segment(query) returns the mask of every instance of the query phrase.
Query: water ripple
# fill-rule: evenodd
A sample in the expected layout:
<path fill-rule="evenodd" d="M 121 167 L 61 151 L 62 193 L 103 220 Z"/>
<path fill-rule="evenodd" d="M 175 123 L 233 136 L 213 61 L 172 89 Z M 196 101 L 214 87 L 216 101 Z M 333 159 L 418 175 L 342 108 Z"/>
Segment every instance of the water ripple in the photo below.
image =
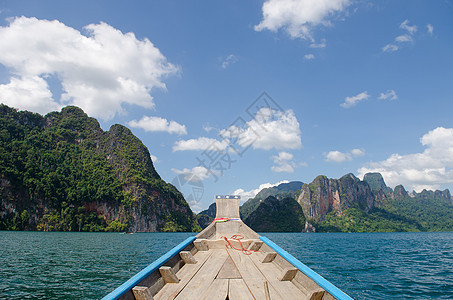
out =
<path fill-rule="evenodd" d="M 0 231 L 0 299 L 97 299 L 101 298 L 143 268 L 193 233 L 145 233 L 130 235 L 123 235 L 116 233 L 78 233 L 4 232 Z M 268 233 L 267 236 L 311 268 L 356 299 L 453 299 L 453 233 L 356 233 L 352 234 L 338 233 L 305 234 L 301 233 Z"/>

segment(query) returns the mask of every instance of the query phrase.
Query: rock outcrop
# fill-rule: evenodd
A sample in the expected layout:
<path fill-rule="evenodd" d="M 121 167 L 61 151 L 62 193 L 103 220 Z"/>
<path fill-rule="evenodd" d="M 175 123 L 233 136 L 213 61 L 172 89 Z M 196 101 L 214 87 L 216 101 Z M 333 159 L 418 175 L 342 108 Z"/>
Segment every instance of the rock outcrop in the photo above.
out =
<path fill-rule="evenodd" d="M 303 185 L 297 201 L 303 209 L 306 218 L 322 221 L 325 215 L 330 211 L 335 210 L 341 213 L 341 211 L 356 205 L 363 210 L 367 211 L 376 206 L 380 199 L 375 198 L 369 185 L 365 182 L 360 180 L 352 174 L 348 174 L 338 179 L 329 179 L 325 176 L 318 176 L 312 183 Z"/>
<path fill-rule="evenodd" d="M 200 230 L 194 215 L 180 192 L 173 186 L 163 181 L 155 169 L 148 150 L 138 138 L 127 128 L 121 125 L 113 125 L 107 133 L 102 130 L 97 120 L 89 117 L 79 108 L 71 106 L 63 108 L 61 112 L 53 112 L 44 116 L 24 111 L 19 111 L 1 104 L 0 109 L 0 150 L 1 154 L 0 177 L 0 229 L 13 229 L 78 231 L 121 230 L 153 232 L 158 231 L 183 231 Z"/>

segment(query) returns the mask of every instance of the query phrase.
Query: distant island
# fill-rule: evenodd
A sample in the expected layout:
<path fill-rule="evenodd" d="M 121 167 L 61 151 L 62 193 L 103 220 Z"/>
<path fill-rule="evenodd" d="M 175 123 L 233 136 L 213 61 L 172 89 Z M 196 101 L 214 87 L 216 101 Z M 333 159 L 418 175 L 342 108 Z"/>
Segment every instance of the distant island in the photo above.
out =
<path fill-rule="evenodd" d="M 362 181 L 352 174 L 348 174 L 338 179 L 329 179 L 325 176 L 318 176 L 309 184 L 296 181 L 261 190 L 255 197 L 247 200 L 240 208 L 241 216 L 245 223 L 255 230 L 262 232 L 389 232 L 422 231 L 453 231 L 453 201 L 449 190 L 439 191 L 426 191 L 408 193 L 401 184 L 393 189 L 387 187 L 380 173 L 367 173 Z M 201 227 L 205 227 L 215 216 L 215 204 L 211 204 L 210 209 L 200 212 L 197 217 Z"/>
<path fill-rule="evenodd" d="M 59 112 L 52 112 L 45 116 L 0 105 L 0 230 L 82 231 L 142 231 L 146 232 L 165 231 L 199 231 L 200 228 L 192 211 L 181 193 L 172 185 L 162 180 L 154 168 L 149 151 L 138 138 L 133 135 L 129 129 L 121 125 L 113 125 L 107 133 L 102 130 L 97 120 L 89 117 L 79 108 L 72 106 L 65 107 Z"/>

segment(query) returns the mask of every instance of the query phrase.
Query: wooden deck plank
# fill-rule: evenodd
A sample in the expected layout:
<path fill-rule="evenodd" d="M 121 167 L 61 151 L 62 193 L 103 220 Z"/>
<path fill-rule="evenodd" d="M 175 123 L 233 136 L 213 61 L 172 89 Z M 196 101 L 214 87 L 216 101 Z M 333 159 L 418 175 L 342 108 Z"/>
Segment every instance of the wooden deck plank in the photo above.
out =
<path fill-rule="evenodd" d="M 220 249 L 218 250 L 214 249 L 208 251 L 213 253 L 209 258 L 193 277 L 182 291 L 178 295 L 175 299 L 179 300 L 196 299 L 202 297 L 209 287 L 214 280 L 220 269 L 226 260 L 228 255 L 225 249 Z"/>
<path fill-rule="evenodd" d="M 254 300 L 253 296 L 252 295 L 248 289 L 243 279 L 231 279 L 229 280 L 228 295 L 228 299 L 231 300 Z"/>
<path fill-rule="evenodd" d="M 211 284 L 207 290 L 203 299 L 206 300 L 224 300 L 227 298 L 228 292 L 229 280 L 227 279 L 215 279 Z"/>
<path fill-rule="evenodd" d="M 194 256 L 198 262 L 195 264 L 185 264 L 176 275 L 180 278 L 180 282 L 176 284 L 165 284 L 164 286 L 154 297 L 155 300 L 163 300 L 174 299 L 178 294 L 188 283 L 192 278 L 204 264 L 208 258 L 212 255 L 212 251 L 199 251 Z"/>
<path fill-rule="evenodd" d="M 278 291 L 282 298 L 287 299 L 305 299 L 307 296 L 300 290 L 290 281 L 282 281 L 278 278 L 282 272 L 281 268 L 280 268 L 273 263 L 262 263 L 258 254 L 254 256 L 250 257 L 254 264 L 259 268 L 261 272 L 268 282 L 271 287 Z"/>
<path fill-rule="evenodd" d="M 229 249 L 228 251 L 242 276 L 246 285 L 247 285 L 253 295 L 255 299 L 265 299 L 266 295 L 265 296 L 264 282 L 267 280 L 251 259 L 252 257 L 256 257 L 258 253 L 253 253 L 250 255 L 244 255 L 241 251 L 233 250 Z M 271 284 L 269 288 L 271 299 L 275 300 L 279 299 L 283 299 L 280 295 Z"/>
<path fill-rule="evenodd" d="M 217 276 L 217 279 L 241 279 L 241 276 L 238 270 L 234 264 L 234 263 L 230 257 L 229 256 L 220 270 Z"/>

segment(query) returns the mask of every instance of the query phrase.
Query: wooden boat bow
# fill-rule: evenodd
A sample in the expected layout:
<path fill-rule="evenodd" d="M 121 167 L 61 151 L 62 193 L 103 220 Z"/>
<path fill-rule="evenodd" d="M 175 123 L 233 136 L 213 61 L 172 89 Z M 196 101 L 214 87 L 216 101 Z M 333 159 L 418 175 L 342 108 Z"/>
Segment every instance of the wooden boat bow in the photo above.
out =
<path fill-rule="evenodd" d="M 194 237 L 190 237 L 144 269 L 125 283 L 103 298 L 104 300 L 117 299 L 160 299 L 206 299 L 210 300 L 241 299 L 311 299 L 315 300 L 344 299 L 353 299 L 267 238 L 258 234 L 241 221 L 239 212 L 240 196 L 226 196 L 216 196 L 216 219 L 202 231 Z"/>

